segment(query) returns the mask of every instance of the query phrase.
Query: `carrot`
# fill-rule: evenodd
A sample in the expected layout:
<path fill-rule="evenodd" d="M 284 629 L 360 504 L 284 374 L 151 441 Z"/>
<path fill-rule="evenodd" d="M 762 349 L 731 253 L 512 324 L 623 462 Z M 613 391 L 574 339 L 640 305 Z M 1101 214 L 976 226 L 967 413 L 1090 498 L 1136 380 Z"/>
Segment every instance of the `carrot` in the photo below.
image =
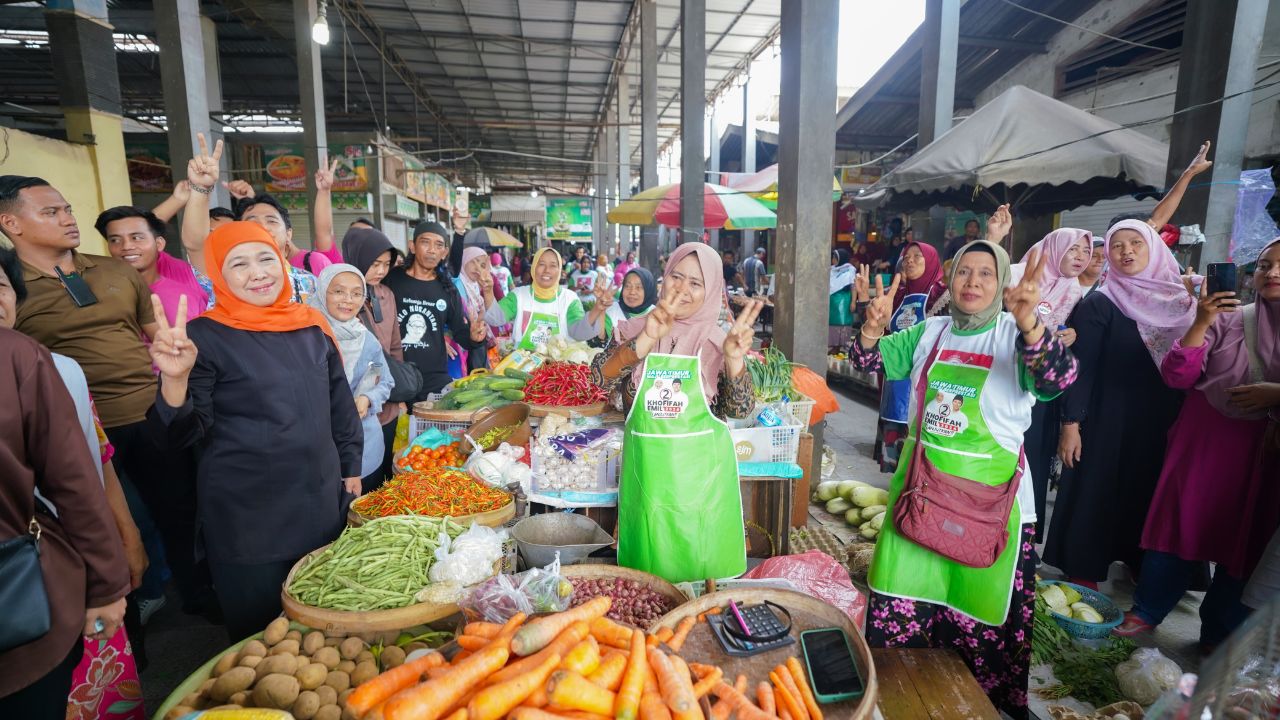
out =
<path fill-rule="evenodd" d="M 429 668 L 425 674 L 427 680 L 432 680 L 447 674 L 452 671 L 452 666 L 442 666 L 440 667 Z"/>
<path fill-rule="evenodd" d="M 521 628 L 521 626 L 527 618 L 526 614 L 522 612 L 518 612 L 510 618 L 491 639 L 495 643 L 499 641 L 505 645 L 510 643 L 515 635 Z"/>
<path fill-rule="evenodd" d="M 686 682 L 682 683 L 672 661 L 667 655 L 657 648 L 651 648 L 648 655 L 649 663 L 653 667 L 659 683 L 659 689 L 664 700 L 675 715 L 690 712 L 697 701 L 693 696 L 691 686 L 686 693 L 687 678 L 686 674 Z"/>
<path fill-rule="evenodd" d="M 387 701 L 385 712 L 386 720 L 437 720 L 443 713 L 466 695 L 469 690 L 505 664 L 510 654 L 505 647 L 499 645 L 488 647 L 455 664 L 448 674 L 401 691 Z"/>
<path fill-rule="evenodd" d="M 776 672 L 770 672 L 770 678 L 773 683 L 776 702 L 777 707 L 781 710 L 785 710 L 794 720 L 803 720 L 804 716 L 802 714 L 803 710 L 799 704 L 791 694 Z"/>
<path fill-rule="evenodd" d="M 632 631 L 631 650 L 627 667 L 615 699 L 614 715 L 617 720 L 635 720 L 639 707 L 642 693 L 649 670 L 645 650 L 645 638 L 643 632 L 637 629 Z"/>
<path fill-rule="evenodd" d="M 799 660 L 794 657 L 789 657 L 785 664 L 801 696 L 802 701 L 812 720 L 823 720 L 823 715 L 814 695 L 809 686 L 805 671 Z"/>
<path fill-rule="evenodd" d="M 595 638 L 588 635 L 585 639 L 574 646 L 564 658 L 562 662 L 562 668 L 576 672 L 585 677 L 594 672 L 600 665 L 599 647 Z"/>
<path fill-rule="evenodd" d="M 694 694 L 696 698 L 700 698 L 708 694 L 713 687 L 723 678 L 723 671 L 719 668 L 715 666 L 710 672 L 700 676 L 699 680 L 693 687 Z"/>
<path fill-rule="evenodd" d="M 469 651 L 475 651 L 481 649 L 491 641 L 491 638 L 486 638 L 478 636 L 464 635 L 456 636 L 455 640 L 462 649 Z"/>
<path fill-rule="evenodd" d="M 545 708 L 548 702 L 548 698 L 545 683 L 536 688 L 526 699 L 521 705 L 522 707 Z"/>
<path fill-rule="evenodd" d="M 791 714 L 784 708 L 778 707 L 778 715 L 781 720 L 793 720 Z"/>
<path fill-rule="evenodd" d="M 776 713 L 775 698 L 772 687 L 769 683 L 761 681 L 757 686 L 756 695 L 757 693 L 757 700 L 762 711 L 772 715 Z"/>
<path fill-rule="evenodd" d="M 625 649 L 630 647 L 631 630 L 605 617 L 597 617 L 590 621 L 591 633 L 600 643 L 614 647 Z"/>
<path fill-rule="evenodd" d="M 795 709 L 788 707 L 788 711 L 792 713 L 798 720 L 810 720 L 808 710 L 789 670 L 783 665 L 778 665 L 773 672 L 781 682 L 796 705 Z"/>
<path fill-rule="evenodd" d="M 513 720 L 563 720 L 563 717 L 557 714 L 534 708 L 526 707 L 518 707 L 508 716 Z"/>
<path fill-rule="evenodd" d="M 460 708 L 448 716 L 445 720 L 467 720 L 468 716 L 468 710 L 465 708 Z"/>
<path fill-rule="evenodd" d="M 670 659 L 681 693 L 693 697 L 692 705 L 689 711 L 673 713 L 675 720 L 706 720 L 704 716 L 691 680 L 690 670 L 683 658 L 678 655 L 671 655 Z"/>
<path fill-rule="evenodd" d="M 568 626 L 579 621 L 590 622 L 593 618 L 605 616 L 611 605 L 611 599 L 607 596 L 599 596 L 575 608 L 558 613 L 533 619 L 516 633 L 511 642 L 511 649 L 514 654 L 522 657 L 535 653 L 548 645 Z"/>
<path fill-rule="evenodd" d="M 495 684 L 527 672 L 541 664 L 548 655 L 555 654 L 559 655 L 563 658 L 580 642 L 585 639 L 589 631 L 587 623 L 579 621 L 570 625 L 555 638 L 552 643 L 535 654 L 518 660 L 505 667 L 486 680 L 484 684 Z"/>
<path fill-rule="evenodd" d="M 720 669 L 716 666 L 699 663 L 687 663 L 690 669 L 696 677 L 701 678 L 705 677 L 715 671 Z"/>
<path fill-rule="evenodd" d="M 444 656 L 437 652 L 432 652 L 388 670 L 358 686 L 348 698 L 347 705 L 358 718 L 402 690 L 417 682 L 425 671 L 444 665 Z"/>
<path fill-rule="evenodd" d="M 609 720 L 609 716 L 581 711 L 559 711 L 557 714 L 564 718 L 568 718 L 571 720 Z"/>
<path fill-rule="evenodd" d="M 538 667 L 528 672 L 501 683 L 490 685 L 481 690 L 470 702 L 467 707 L 469 720 L 498 720 L 527 699 L 536 689 L 545 685 L 548 677 L 558 666 L 561 661 L 559 654 L 551 654 Z"/>
<path fill-rule="evenodd" d="M 603 660 L 598 668 L 587 677 L 592 682 L 611 691 L 616 692 L 621 683 L 624 672 L 627 666 L 627 657 L 620 653 L 610 652 Z"/>
<path fill-rule="evenodd" d="M 696 623 L 696 619 L 692 616 L 688 616 L 681 620 L 673 634 L 671 639 L 667 643 L 672 650 L 678 652 L 682 647 L 692 629 Z"/>
<path fill-rule="evenodd" d="M 463 634 L 487 638 L 491 638 L 497 635 L 503 626 L 496 623 L 479 621 L 468 623 L 463 630 Z"/>
<path fill-rule="evenodd" d="M 721 681 L 712 692 L 729 705 L 729 711 L 735 713 L 738 720 L 774 720 L 774 716 L 766 713 L 752 703 L 742 692 Z"/>
<path fill-rule="evenodd" d="M 672 715 L 660 695 L 656 692 L 647 692 L 642 695 L 640 703 L 640 720 L 673 720 Z"/>
<path fill-rule="evenodd" d="M 730 703 L 722 697 L 712 707 L 712 716 L 713 720 L 726 720 L 732 711 Z M 740 693 L 745 693 L 749 684 L 745 675 L 739 674 L 736 679 L 733 687 Z M 715 688 L 712 693 L 716 693 Z"/>
<path fill-rule="evenodd" d="M 591 683 L 578 673 L 566 670 L 557 670 L 551 676 L 546 686 L 549 700 L 548 707 L 554 710 L 580 710 L 591 713 L 605 715 L 612 712 L 616 699 L 615 694 Z"/>

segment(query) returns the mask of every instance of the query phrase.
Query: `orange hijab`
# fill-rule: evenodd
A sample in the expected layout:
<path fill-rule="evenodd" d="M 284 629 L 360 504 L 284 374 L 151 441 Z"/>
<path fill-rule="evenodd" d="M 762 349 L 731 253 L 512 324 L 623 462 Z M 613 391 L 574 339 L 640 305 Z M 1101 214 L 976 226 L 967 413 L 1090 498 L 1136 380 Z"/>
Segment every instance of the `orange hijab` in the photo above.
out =
<path fill-rule="evenodd" d="M 201 316 L 232 328 L 262 332 L 286 332 L 313 326 L 319 327 L 332 341 L 332 330 L 323 315 L 316 309 L 306 304 L 292 302 L 292 287 L 287 264 L 267 230 L 252 222 L 241 221 L 223 224 L 208 236 L 204 249 L 206 271 L 212 282 L 215 298 L 215 306 Z M 266 243 L 275 252 L 284 271 L 281 292 L 270 306 L 260 307 L 244 301 L 232 293 L 223 275 L 222 267 L 227 256 L 235 246 L 254 242 Z"/>

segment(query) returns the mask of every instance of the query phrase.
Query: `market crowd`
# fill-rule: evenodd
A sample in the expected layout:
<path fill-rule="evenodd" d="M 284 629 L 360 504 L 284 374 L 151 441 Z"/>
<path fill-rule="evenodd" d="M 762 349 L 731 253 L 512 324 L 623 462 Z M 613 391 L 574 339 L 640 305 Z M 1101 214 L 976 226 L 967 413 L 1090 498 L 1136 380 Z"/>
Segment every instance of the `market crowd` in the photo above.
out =
<path fill-rule="evenodd" d="M 497 357 L 500 337 L 525 350 L 558 336 L 602 346 L 591 375 L 624 408 L 647 389 L 646 357 L 701 381 L 708 417 L 744 417 L 754 410 L 751 377 L 743 368 L 760 302 L 726 318 L 725 288 L 741 286 L 748 297 L 765 292 L 765 249 L 738 262 L 698 242 L 682 245 L 654 271 L 578 247 L 569 259 L 548 247 L 510 257 L 464 242 L 465 218 L 417 223 L 407 256 L 366 220 L 335 229 L 330 202 L 334 167 L 318 169 L 309 243 L 295 238 L 289 209 L 240 180 L 227 183 L 235 208 L 210 207 L 222 147 L 201 144 L 171 198 L 154 208 L 112 207 L 93 222 L 110 256 L 79 253 L 81 227 L 60 190 L 37 177 L 0 176 L 0 230 L 13 249 L 0 249 L 0 394 L 0 495 L 0 546 L 44 581 L 1 587 L 18 622 L 0 623 L 0 717 L 62 718 L 68 703 L 105 707 L 137 685 L 137 665 L 146 662 L 145 626 L 171 578 L 184 611 L 224 621 L 232 641 L 251 635 L 279 613 L 281 581 L 300 557 L 338 536 L 351 498 L 377 488 L 389 476 L 396 422 L 410 406 Z M 853 265 L 852 322 L 837 338 L 858 367 L 884 375 L 876 458 L 893 477 L 889 512 L 869 580 L 873 592 L 865 634 L 872 645 L 956 647 L 1000 709 L 1025 718 L 1037 541 L 1047 538 L 1043 559 L 1081 584 L 1096 586 L 1120 560 L 1138 580 L 1137 599 L 1120 632 L 1146 632 L 1161 622 L 1186 590 L 1204 582 L 1202 643 L 1211 648 L 1277 587 L 1280 513 L 1280 241 L 1250 259 L 1245 287 L 1208 292 L 1158 235 L 1192 177 L 1209 165 L 1203 152 L 1151 217 L 1118 218 L 1102 239 L 1072 228 L 1056 229 L 1013 265 L 1002 244 L 1013 222 L 1006 207 L 994 213 L 983 236 L 976 220 L 939 252 L 899 225 L 887 246 L 836 251 L 833 266 Z M 923 479 L 982 484 L 998 514 L 981 529 L 998 543 L 955 553 L 910 508 Z M 677 472 L 671 457 L 644 447 L 629 447 L 620 505 L 624 527 L 653 520 L 627 501 L 648 478 Z M 708 576 L 735 575 L 739 542 L 686 538 Z M 733 497 L 713 495 L 704 527 L 742 529 Z M 708 465 L 706 493 L 736 487 L 735 469 Z M 1045 500 L 1055 456 L 1063 467 L 1052 523 L 1046 524 Z M 644 548 L 643 566 L 662 565 L 661 549 Z M 183 211 L 177 238 L 166 228 Z M 976 522 L 960 507 L 955 522 Z M 177 242 L 187 260 L 165 249 Z"/>

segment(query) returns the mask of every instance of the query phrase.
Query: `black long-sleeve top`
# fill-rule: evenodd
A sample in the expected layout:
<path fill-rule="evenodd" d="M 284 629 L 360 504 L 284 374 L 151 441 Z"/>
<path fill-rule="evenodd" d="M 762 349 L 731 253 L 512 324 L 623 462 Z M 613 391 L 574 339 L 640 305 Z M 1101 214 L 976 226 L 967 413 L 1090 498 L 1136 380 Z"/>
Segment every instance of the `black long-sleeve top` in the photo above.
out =
<path fill-rule="evenodd" d="M 440 272 L 433 280 L 422 280 L 412 277 L 402 267 L 392 271 L 382 283 L 395 293 L 397 308 L 397 320 L 400 324 L 401 344 L 404 360 L 415 365 L 423 376 L 424 384 L 417 400 L 424 400 L 429 393 L 437 392 L 450 382 L 445 336 L 447 330 L 456 343 L 465 349 L 470 350 L 484 344 L 471 341 L 469 323 L 462 307 L 462 301 L 453 282 Z"/>
<path fill-rule="evenodd" d="M 209 558 L 228 563 L 264 563 L 297 558 L 335 539 L 342 529 L 350 495 L 345 494 L 343 478 L 360 476 L 363 445 L 363 432 L 338 350 L 317 326 L 286 332 L 255 332 L 231 328 L 200 317 L 188 324 L 188 335 L 199 351 L 190 379 L 187 401 L 176 409 L 159 397 L 148 416 L 153 431 L 176 447 L 197 446 L 199 453 L 197 473 L 198 524 Z"/>

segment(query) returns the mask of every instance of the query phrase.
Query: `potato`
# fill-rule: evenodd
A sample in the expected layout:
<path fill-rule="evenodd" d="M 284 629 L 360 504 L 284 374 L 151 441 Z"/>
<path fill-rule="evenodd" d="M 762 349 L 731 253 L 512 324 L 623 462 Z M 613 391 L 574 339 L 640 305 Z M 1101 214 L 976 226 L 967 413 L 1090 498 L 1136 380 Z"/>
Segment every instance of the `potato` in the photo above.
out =
<path fill-rule="evenodd" d="M 240 659 L 238 665 L 244 667 L 255 668 L 266 658 L 259 656 L 247 656 Z"/>
<path fill-rule="evenodd" d="M 237 653 L 226 653 L 219 658 L 210 675 L 215 678 L 223 674 L 237 665 L 238 656 Z"/>
<path fill-rule="evenodd" d="M 232 695 L 229 699 L 230 703 L 238 706 L 245 707 L 251 703 L 250 693 L 247 691 L 242 691 Z"/>
<path fill-rule="evenodd" d="M 340 645 L 344 638 L 342 637 L 332 637 L 326 636 L 325 642 L 325 646 L 337 648 Z"/>
<path fill-rule="evenodd" d="M 380 657 L 381 664 L 384 669 L 388 669 L 397 667 L 405 662 L 406 653 L 402 648 L 393 645 L 383 648 Z"/>
<path fill-rule="evenodd" d="M 219 677 L 209 691 L 209 697 L 219 703 L 227 702 L 233 694 L 247 689 L 255 682 L 256 674 L 253 668 L 236 667 Z"/>
<path fill-rule="evenodd" d="M 271 656 L 262 661 L 256 668 L 256 679 L 260 681 L 261 679 L 270 674 L 278 674 L 293 675 L 298 669 L 295 656 L 285 654 Z"/>
<path fill-rule="evenodd" d="M 302 641 L 303 637 L 302 633 L 298 630 L 294 630 L 290 629 L 286 634 L 284 639 L 289 640 L 295 640 L 300 643 Z"/>
<path fill-rule="evenodd" d="M 298 680 L 291 675 L 277 674 L 271 674 L 264 677 L 255 685 L 252 696 L 255 706 L 262 708 L 271 708 L 286 709 L 292 706 L 300 694 L 300 686 Z"/>
<path fill-rule="evenodd" d="M 345 673 L 350 674 L 356 669 L 356 663 L 352 660 L 343 660 L 336 666 L 335 670 Z"/>
<path fill-rule="evenodd" d="M 321 706 L 337 704 L 338 691 L 326 685 L 322 685 L 314 690 L 321 700 Z"/>
<path fill-rule="evenodd" d="M 323 633 L 318 631 L 312 631 L 303 637 L 301 645 L 302 652 L 308 655 L 312 655 L 321 648 L 325 646 L 325 637 Z"/>
<path fill-rule="evenodd" d="M 267 654 L 267 647 L 262 641 L 256 640 L 251 640 L 244 645 L 240 652 L 239 657 L 242 659 L 249 656 L 254 656 L 265 657 Z"/>
<path fill-rule="evenodd" d="M 299 681 L 301 686 L 304 690 L 313 690 L 323 685 L 327 677 L 328 670 L 323 664 L 317 663 L 311 663 L 296 671 L 295 676 Z"/>
<path fill-rule="evenodd" d="M 178 705 L 173 708 L 164 716 L 163 720 L 178 720 L 188 714 L 196 712 L 196 708 L 185 705 Z"/>
<path fill-rule="evenodd" d="M 350 688 L 351 682 L 350 677 L 347 673 L 335 670 L 333 670 L 328 673 L 324 684 L 331 687 L 336 691 L 340 693 Z"/>
<path fill-rule="evenodd" d="M 327 647 L 321 649 L 314 654 L 312 658 L 313 662 L 317 662 L 323 664 L 327 669 L 332 670 L 336 668 L 341 660 L 338 650 L 335 648 Z"/>
<path fill-rule="evenodd" d="M 342 710 L 338 705 L 335 704 L 323 705 L 312 717 L 312 720 L 341 720 Z"/>
<path fill-rule="evenodd" d="M 273 646 L 281 642 L 285 637 L 289 629 L 289 622 L 287 618 L 283 617 L 278 617 L 270 623 L 264 631 L 263 638 L 263 642 L 269 646 Z"/>
<path fill-rule="evenodd" d="M 375 677 L 379 674 L 378 668 L 372 660 L 359 663 L 350 677 L 351 684 L 357 686 Z"/>
<path fill-rule="evenodd" d="M 339 693 L 338 698 L 337 704 L 341 707 L 345 708 L 347 704 L 347 701 L 350 695 L 354 692 L 355 688 L 350 688 L 347 690 Z"/>
<path fill-rule="evenodd" d="M 368 650 L 363 650 L 354 659 L 357 665 L 363 662 L 372 662 L 375 660 L 372 652 Z"/>
<path fill-rule="evenodd" d="M 307 690 L 300 693 L 297 699 L 291 707 L 290 711 L 297 720 L 311 720 L 320 707 L 320 700 L 318 694 L 310 690 Z"/>
<path fill-rule="evenodd" d="M 353 660 L 362 651 L 367 647 L 364 641 L 357 637 L 346 638 L 340 645 L 339 650 L 342 658 L 348 660 Z"/>
<path fill-rule="evenodd" d="M 269 656 L 272 656 L 285 654 L 295 656 L 299 655 L 300 647 L 299 641 L 295 640 L 283 640 L 274 645 L 268 653 Z"/>

